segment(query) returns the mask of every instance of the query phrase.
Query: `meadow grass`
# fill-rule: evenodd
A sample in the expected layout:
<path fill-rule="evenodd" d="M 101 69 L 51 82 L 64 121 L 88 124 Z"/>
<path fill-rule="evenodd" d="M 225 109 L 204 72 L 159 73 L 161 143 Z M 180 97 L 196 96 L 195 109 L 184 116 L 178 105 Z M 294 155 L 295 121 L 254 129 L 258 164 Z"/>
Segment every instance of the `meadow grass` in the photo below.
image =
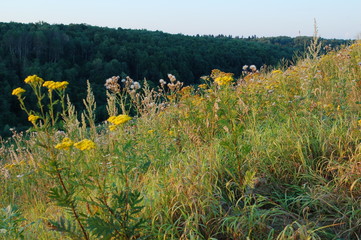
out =
<path fill-rule="evenodd" d="M 26 133 L 14 133 L 13 138 L 1 141 L 0 156 L 1 205 L 0 236 L 5 239 L 137 239 L 360 239 L 361 232 L 361 42 L 356 42 L 337 51 L 330 51 L 324 56 L 311 55 L 286 68 L 262 71 L 246 66 L 242 75 L 238 77 L 216 70 L 204 78 L 204 85 L 185 87 L 170 74 L 168 82 L 161 80 L 159 89 L 148 89 L 146 82 L 141 90 L 129 77 L 122 84 L 115 78 L 107 80 L 108 111 L 111 118 L 105 124 L 95 125 L 95 100 L 88 85 L 88 97 L 83 101 L 87 109 L 80 116 L 65 97 L 65 87 L 46 90 L 32 78 L 27 82 L 39 99 L 38 106 L 27 106 L 22 92 L 15 92 L 27 114 L 40 117 L 31 119 L 34 127 Z M 17 206 L 18 210 L 6 207 Z M 131 111 L 134 117 L 128 118 Z"/>

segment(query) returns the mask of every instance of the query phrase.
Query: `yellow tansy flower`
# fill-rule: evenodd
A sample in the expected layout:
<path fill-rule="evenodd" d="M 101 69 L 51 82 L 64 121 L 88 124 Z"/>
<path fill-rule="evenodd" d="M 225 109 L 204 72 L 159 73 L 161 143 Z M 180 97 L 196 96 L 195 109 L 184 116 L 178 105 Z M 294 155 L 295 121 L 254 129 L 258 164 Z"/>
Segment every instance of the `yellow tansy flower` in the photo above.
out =
<path fill-rule="evenodd" d="M 28 117 L 28 121 L 29 121 L 35 125 L 36 121 L 41 117 L 34 115 L 29 115 Z"/>
<path fill-rule="evenodd" d="M 45 81 L 43 84 L 43 86 L 48 88 L 50 90 L 62 90 L 66 88 L 69 83 L 66 81 L 59 82 L 49 81 Z"/>
<path fill-rule="evenodd" d="M 36 75 L 31 75 L 33 76 L 29 76 L 23 81 L 26 83 L 32 85 L 41 84 L 45 81 L 44 80 Z"/>
<path fill-rule="evenodd" d="M 14 95 L 20 97 L 22 93 L 26 92 L 26 90 L 20 87 L 17 88 L 12 91 L 12 95 Z"/>
<path fill-rule="evenodd" d="M 211 73 L 211 77 L 213 78 L 215 83 L 218 85 L 226 85 L 230 83 L 234 80 L 233 78 L 233 74 L 231 73 L 226 73 L 221 71 L 217 69 L 213 69 Z"/>
<path fill-rule="evenodd" d="M 64 138 L 61 143 L 57 144 L 55 147 L 56 149 L 69 150 L 71 146 L 75 145 L 74 144 L 74 143 L 71 139 L 67 138 Z"/>
<path fill-rule="evenodd" d="M 74 144 L 74 148 L 75 147 L 82 151 L 88 150 L 95 149 L 96 146 L 94 142 L 88 139 L 83 139 L 83 140 Z"/>
<path fill-rule="evenodd" d="M 115 125 L 109 125 L 109 130 L 111 131 L 115 131 L 117 128 L 117 126 Z"/>
<path fill-rule="evenodd" d="M 232 75 L 223 75 L 225 76 L 221 76 L 214 79 L 214 82 L 218 84 L 219 85 L 226 85 L 232 82 L 233 80 L 233 79 Z"/>
<path fill-rule="evenodd" d="M 125 123 L 132 119 L 130 116 L 126 115 L 119 115 L 117 116 L 112 116 L 107 119 L 108 122 L 112 123 L 112 124 L 117 126 Z"/>
<path fill-rule="evenodd" d="M 273 69 L 272 74 L 281 74 L 284 73 L 280 70 L 274 70 Z"/>
<path fill-rule="evenodd" d="M 180 92 L 182 95 L 186 95 L 190 94 L 193 89 L 191 86 L 185 86 L 187 87 L 183 87 Z"/>
<path fill-rule="evenodd" d="M 207 88 L 207 84 L 200 84 L 198 87 L 202 89 L 206 89 Z"/>
<path fill-rule="evenodd" d="M 358 119 L 358 124 L 361 128 L 361 119 L 359 121 Z"/>

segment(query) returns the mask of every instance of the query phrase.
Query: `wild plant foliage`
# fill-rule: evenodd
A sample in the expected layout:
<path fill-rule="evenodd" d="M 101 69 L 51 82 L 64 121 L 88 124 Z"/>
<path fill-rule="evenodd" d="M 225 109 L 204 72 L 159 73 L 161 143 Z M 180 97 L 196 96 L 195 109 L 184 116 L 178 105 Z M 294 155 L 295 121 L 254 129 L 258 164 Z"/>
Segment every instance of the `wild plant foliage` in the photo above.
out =
<path fill-rule="evenodd" d="M 22 211 L 7 211 L 8 220 L 1 222 L 0 236 L 49 239 L 286 239 L 358 239 L 361 233 L 361 177 L 360 167 L 361 151 L 361 43 L 357 42 L 338 51 L 329 48 L 326 55 L 301 59 L 291 65 L 272 70 L 253 65 L 243 66 L 240 76 L 215 69 L 202 78 L 202 84 L 186 86 L 170 73 L 167 79 L 160 79 L 158 87 L 152 88 L 147 83 L 115 76 L 106 80 L 105 86 L 108 116 L 107 121 L 97 125 L 95 120 L 97 110 L 90 84 L 84 101 L 85 111 L 79 113 L 66 95 L 67 86 L 66 82 L 51 82 L 34 75 L 25 79 L 25 85 L 14 89 L 12 93 L 17 98 L 33 127 L 26 133 L 13 132 L 13 138 L 1 142 L 0 153 L 1 183 L 4 187 L 0 196 L 3 207 L 17 205 Z M 37 98 L 36 105 L 28 105 L 29 94 Z"/>

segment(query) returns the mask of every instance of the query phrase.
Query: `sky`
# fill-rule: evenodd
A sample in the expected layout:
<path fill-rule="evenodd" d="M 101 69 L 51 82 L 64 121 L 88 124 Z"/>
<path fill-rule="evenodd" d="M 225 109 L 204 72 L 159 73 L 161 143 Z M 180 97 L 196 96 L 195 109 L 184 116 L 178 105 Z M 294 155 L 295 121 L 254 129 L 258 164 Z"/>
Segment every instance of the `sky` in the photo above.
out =
<path fill-rule="evenodd" d="M 175 34 L 179 33 L 187 35 L 220 35 L 218 34 L 246 37 L 256 35 L 257 37 L 284 36 L 296 37 L 300 35 L 305 36 L 312 36 L 314 32 L 314 19 L 316 19 L 319 36 L 324 38 L 357 39 L 361 37 L 361 0 L 345 0 L 341 1 L 323 0 L 261 0 L 255 1 L 233 0 L 0 0 L 0 22 L 14 22 L 33 23 L 43 21 L 52 24 L 84 23 L 91 25 L 115 28 L 157 30 Z"/>

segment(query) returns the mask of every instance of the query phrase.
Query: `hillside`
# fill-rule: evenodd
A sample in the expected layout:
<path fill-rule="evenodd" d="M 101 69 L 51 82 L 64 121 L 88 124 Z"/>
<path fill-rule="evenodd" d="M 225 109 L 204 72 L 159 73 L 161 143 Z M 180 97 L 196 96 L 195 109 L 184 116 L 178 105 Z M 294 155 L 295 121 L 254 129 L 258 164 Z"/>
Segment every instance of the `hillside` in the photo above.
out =
<path fill-rule="evenodd" d="M 154 91 L 142 83 L 141 90 L 130 77 L 123 82 L 116 78 L 107 79 L 108 121 L 100 125 L 95 124 L 94 99 L 90 87 L 86 99 L 87 111 L 78 119 L 73 106 L 64 99 L 68 82 L 46 82 L 38 76 L 29 76 L 13 93 L 28 114 L 28 119 L 33 126 L 29 133 L 16 133 L 8 142 L 2 142 L 0 157 L 1 208 L 0 235 L 6 239 L 78 239 L 234 239 L 357 239 L 361 234 L 361 167 L 361 43 L 357 42 L 338 51 L 332 51 L 320 57 L 312 49 L 308 56 L 287 68 L 260 72 L 253 66 L 245 66 L 242 74 L 238 75 L 213 69 L 199 86 L 184 86 L 172 75 L 168 75 Z M 30 105 L 25 99 L 35 94 L 39 104 Z M 136 113 L 133 118 L 128 115 L 131 109 Z M 24 91 L 25 84 L 34 90 Z"/>
<path fill-rule="evenodd" d="M 197 83 L 200 77 L 207 74 L 214 68 L 239 75 L 242 71 L 241 67 L 246 64 L 253 64 L 259 67 L 263 65 L 277 65 L 281 59 L 292 59 L 295 52 L 303 52 L 306 44 L 311 40 L 307 37 L 290 38 L 286 37 L 264 38 L 235 38 L 224 36 L 194 36 L 174 35 L 156 31 L 117 29 L 104 28 L 85 25 L 52 25 L 42 22 L 31 24 L 9 23 L 0 23 L 0 81 L 3 87 L 0 91 L 0 111 L 5 114 L 0 115 L 0 135 L 10 134 L 9 129 L 15 127 L 19 130 L 26 129 L 26 121 L 19 120 L 24 118 L 15 100 L 8 94 L 12 89 L 21 83 L 23 79 L 29 75 L 37 74 L 46 79 L 57 81 L 68 81 L 70 84 L 68 92 L 72 101 L 78 108 L 82 108 L 82 99 L 87 95 L 84 87 L 88 79 L 92 85 L 98 105 L 97 116 L 99 122 L 106 119 L 104 80 L 112 76 L 130 77 L 141 82 L 145 77 L 153 87 L 158 83 L 159 79 L 165 79 L 170 72 L 187 85 Z M 348 42 L 343 40 L 324 40 L 324 44 L 332 44 L 333 48 Z M 35 101 L 33 98 L 27 101 Z"/>

